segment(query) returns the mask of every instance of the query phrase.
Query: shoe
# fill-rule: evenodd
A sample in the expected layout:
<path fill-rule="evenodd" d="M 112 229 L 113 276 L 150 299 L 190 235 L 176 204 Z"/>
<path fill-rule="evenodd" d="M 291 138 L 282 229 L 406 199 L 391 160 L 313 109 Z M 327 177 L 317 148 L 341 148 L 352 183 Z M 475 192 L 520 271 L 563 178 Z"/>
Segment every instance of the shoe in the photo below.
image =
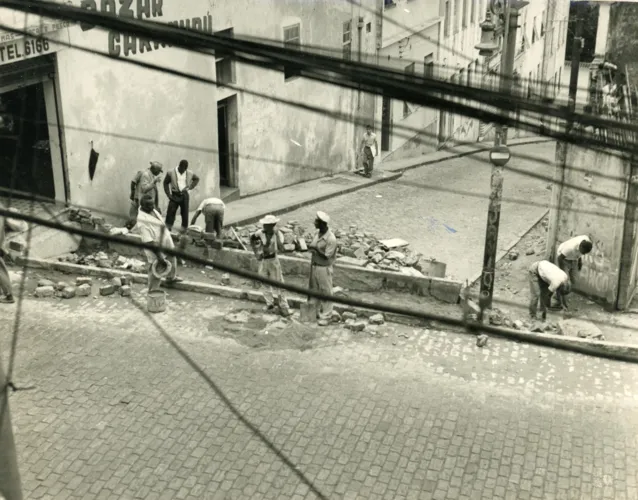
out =
<path fill-rule="evenodd" d="M 12 304 L 15 303 L 15 298 L 14 300 L 13 296 L 5 296 L 0 298 L 0 303 L 8 304 Z"/>
<path fill-rule="evenodd" d="M 175 284 L 181 282 L 183 282 L 183 279 L 178 277 L 175 278 L 166 280 L 166 284 L 171 284 L 169 285 Z"/>
<path fill-rule="evenodd" d="M 317 324 L 319 325 L 317 326 L 328 326 L 330 323 L 330 321 L 326 319 L 319 319 Z"/>

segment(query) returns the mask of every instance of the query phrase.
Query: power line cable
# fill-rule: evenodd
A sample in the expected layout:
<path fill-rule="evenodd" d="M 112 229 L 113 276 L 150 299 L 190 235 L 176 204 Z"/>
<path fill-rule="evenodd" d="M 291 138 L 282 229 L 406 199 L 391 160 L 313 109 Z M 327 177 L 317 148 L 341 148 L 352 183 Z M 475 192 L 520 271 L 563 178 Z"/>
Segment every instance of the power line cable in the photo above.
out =
<path fill-rule="evenodd" d="M 294 67 L 304 77 L 321 82 L 334 84 L 347 88 L 381 94 L 400 100 L 432 106 L 442 104 L 460 114 L 507 125 L 513 122 L 510 117 L 483 109 L 473 108 L 455 101 L 446 101 L 437 96 L 442 93 L 454 92 L 458 96 L 457 100 L 473 98 L 472 92 L 458 85 L 426 78 L 407 77 L 402 73 L 350 61 L 344 65 L 343 60 L 315 54 L 304 54 L 302 50 L 276 47 L 245 41 L 235 37 L 206 34 L 156 22 L 114 17 L 75 7 L 34 0 L 3 0 L 9 7 L 26 12 L 99 26 L 141 37 L 154 39 L 166 44 L 206 54 L 216 50 L 228 57 L 240 62 L 271 70 L 276 69 L 282 71 L 287 67 Z M 602 127 L 614 127 L 634 133 L 638 129 L 632 124 L 571 112 L 558 107 L 538 104 L 525 99 L 519 99 L 511 94 L 506 94 L 510 103 L 515 105 L 514 109 L 578 121 L 585 126 Z M 483 90 L 481 102 L 496 107 L 504 96 L 493 91 Z M 593 134 L 587 141 L 597 142 Z M 549 136 L 560 137 L 550 131 Z M 616 145 L 616 149 L 622 149 L 624 145 Z M 605 142 L 598 141 L 602 145 L 609 145 Z M 424 83 L 430 84 L 426 90 Z"/>
<path fill-rule="evenodd" d="M 573 344 L 567 345 L 557 339 L 531 337 L 527 334 L 514 330 L 482 324 L 476 322 L 452 318 L 444 315 L 417 311 L 407 308 L 393 306 L 354 299 L 328 295 L 287 283 L 283 283 L 260 275 L 248 270 L 237 268 L 218 262 L 211 261 L 171 248 L 167 248 L 152 244 L 132 241 L 123 237 L 67 226 L 38 217 L 22 214 L 15 214 L 4 209 L 0 209 L 0 215 L 10 215 L 21 220 L 76 235 L 108 242 L 118 243 L 132 247 L 156 252 L 160 251 L 166 255 L 189 261 L 206 266 L 212 266 L 221 271 L 288 291 L 303 296 L 315 298 L 321 300 L 369 310 L 410 317 L 426 321 L 435 321 L 444 325 L 462 327 L 466 328 L 472 331 L 483 331 L 514 340 L 529 342 L 611 359 L 627 361 L 634 363 L 638 362 L 631 356 L 623 353 L 599 352 L 596 348 L 584 344 L 580 345 Z"/>

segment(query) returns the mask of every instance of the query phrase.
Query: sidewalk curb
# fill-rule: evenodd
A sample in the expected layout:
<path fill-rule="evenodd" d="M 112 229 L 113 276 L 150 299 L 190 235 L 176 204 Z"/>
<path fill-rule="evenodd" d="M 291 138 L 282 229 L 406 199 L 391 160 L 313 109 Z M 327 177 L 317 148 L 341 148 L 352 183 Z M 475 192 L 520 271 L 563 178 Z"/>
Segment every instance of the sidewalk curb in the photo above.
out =
<path fill-rule="evenodd" d="M 395 172 L 387 171 L 384 177 L 373 179 L 368 182 L 354 186 L 351 186 L 337 192 L 322 195 L 316 198 L 302 201 L 277 210 L 264 212 L 259 214 L 235 221 L 227 225 L 237 226 L 253 224 L 257 222 L 266 215 L 281 215 L 315 203 L 318 203 L 336 197 L 347 194 L 379 184 L 396 180 L 403 176 L 402 172 Z M 228 208 L 232 209 L 232 202 L 228 204 Z M 345 172 L 337 175 L 343 175 L 349 172 Z"/>
<path fill-rule="evenodd" d="M 547 209 L 540 218 L 537 219 L 529 228 L 525 230 L 517 236 L 500 252 L 500 257 L 498 253 L 495 264 L 495 265 L 507 255 L 527 234 L 533 230 L 535 226 L 539 224 L 549 213 L 549 209 Z M 482 275 L 482 270 L 469 280 L 468 280 L 470 288 L 480 279 Z"/>
<path fill-rule="evenodd" d="M 582 354 L 616 359 L 631 362 L 638 362 L 638 345 L 633 345 L 558 336 L 540 333 L 526 332 L 502 327 L 503 335 L 492 335 L 518 342 L 524 342 L 578 352 Z M 121 277 L 125 276 L 130 278 L 133 283 L 147 283 L 147 276 L 126 271 L 30 258 L 18 257 L 15 263 L 33 268 L 54 270 L 66 273 L 81 274 L 104 278 Z M 217 285 L 213 285 L 196 282 L 180 282 L 168 288 L 178 290 L 220 296 L 233 299 L 243 300 L 260 303 L 265 303 L 262 293 Z M 430 328 L 444 328 L 449 331 L 477 335 L 461 327 L 439 325 L 436 321 L 421 320 L 404 316 L 384 313 L 386 321 L 410 326 Z M 338 312 L 351 311 L 355 312 L 362 317 L 369 317 L 377 313 L 370 310 L 339 305 L 335 303 L 334 307 Z M 289 297 L 289 303 L 292 308 L 299 308 L 300 304 L 305 303 L 305 299 Z"/>
<path fill-rule="evenodd" d="M 439 163 L 450 160 L 488 151 L 494 146 L 484 143 L 472 142 L 470 143 L 461 143 L 456 145 L 455 147 L 460 147 L 467 146 L 474 147 L 474 149 L 469 151 L 460 151 L 454 152 L 454 146 L 450 150 L 450 155 L 436 159 L 430 159 L 424 158 L 423 161 L 409 166 L 398 168 L 394 170 L 389 169 L 385 172 L 398 172 L 403 173 L 410 170 Z M 514 147 L 555 141 L 555 139 L 547 138 L 532 138 L 528 139 L 521 139 L 520 142 L 512 143 L 508 144 L 508 147 Z M 383 169 L 383 163 L 380 163 L 379 168 Z"/>

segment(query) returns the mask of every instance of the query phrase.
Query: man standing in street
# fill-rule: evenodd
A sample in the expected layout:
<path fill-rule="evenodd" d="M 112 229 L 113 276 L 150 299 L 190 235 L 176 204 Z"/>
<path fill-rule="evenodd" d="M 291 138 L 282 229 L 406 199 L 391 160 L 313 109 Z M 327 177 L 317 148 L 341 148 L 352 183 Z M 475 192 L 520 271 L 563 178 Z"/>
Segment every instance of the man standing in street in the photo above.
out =
<path fill-rule="evenodd" d="M 170 232 L 164 223 L 160 214 L 156 209 L 154 201 L 152 197 L 148 196 L 143 198 L 140 203 L 140 209 L 135 230 L 140 234 L 142 242 L 148 244 L 153 243 L 163 248 L 174 249 L 174 244 Z M 161 280 L 152 271 L 152 266 L 155 261 L 165 262 L 168 261 L 171 265 L 171 269 L 166 281 L 167 284 L 173 284 L 183 280 L 176 276 L 177 268 L 176 257 L 168 257 L 159 249 L 154 251 L 146 249 L 144 251 L 147 257 L 149 266 L 148 277 L 148 291 L 154 291 L 160 288 Z"/>
<path fill-rule="evenodd" d="M 140 205 L 140 201 L 144 196 L 148 195 L 152 196 L 157 210 L 159 211 L 158 205 L 159 201 L 158 190 L 157 186 L 161 181 L 161 176 L 163 169 L 162 164 L 156 161 L 151 161 L 149 169 L 142 171 L 138 171 L 131 183 L 129 220 L 126 227 L 130 229 L 135 226 Z"/>
<path fill-rule="evenodd" d="M 217 239 L 222 238 L 222 233 L 225 209 L 225 205 L 221 199 L 212 197 L 202 201 L 198 207 L 190 223 L 191 225 L 195 225 L 197 220 L 202 213 L 205 219 L 205 233 L 215 233 Z"/>
<path fill-rule="evenodd" d="M 325 213 L 320 211 L 316 213 L 315 226 L 318 230 L 313 240 L 308 246 L 312 254 L 309 289 L 327 295 L 331 296 L 333 288 L 333 265 L 336 258 L 337 248 L 337 241 L 335 236 L 328 226 L 331 218 Z M 317 304 L 318 308 L 317 311 L 320 326 L 328 325 L 332 311 L 332 302 L 323 301 L 310 297 L 308 302 Z"/>
<path fill-rule="evenodd" d="M 279 251 L 283 251 L 284 239 L 283 234 L 275 228 L 280 219 L 272 215 L 268 215 L 259 221 L 263 228 L 255 232 L 251 237 L 251 245 L 259 263 L 259 274 L 267 278 L 284 283 L 281 264 L 278 258 Z M 266 301 L 266 311 L 273 311 L 278 303 L 282 315 L 286 317 L 290 316 L 290 308 L 283 290 L 277 289 L 277 298 L 275 299 L 272 286 L 266 285 L 264 291 L 264 297 Z"/>
<path fill-rule="evenodd" d="M 583 256 L 589 254 L 593 248 L 593 244 L 589 235 L 581 235 L 570 239 L 564 242 L 558 247 L 556 263 L 560 269 L 564 271 L 569 277 L 572 287 L 578 274 L 583 264 L 582 260 Z M 560 305 L 554 299 L 551 307 L 559 307 Z"/>
<path fill-rule="evenodd" d="M 374 157 L 378 155 L 378 145 L 376 135 L 372 131 L 372 126 L 368 125 L 362 139 L 361 144 L 360 152 L 363 156 L 364 174 L 367 177 L 371 177 L 374 164 Z M 375 150 L 373 155 L 372 148 L 373 146 Z"/>
<path fill-rule="evenodd" d="M 168 172 L 163 182 L 164 190 L 169 200 L 166 217 L 166 225 L 170 231 L 175 221 L 176 214 L 178 209 L 180 210 L 181 222 L 183 231 L 187 230 L 189 219 L 189 212 L 190 192 L 199 184 L 199 177 L 188 170 L 189 165 L 187 160 L 181 160 L 179 164 L 175 169 Z"/>
<path fill-rule="evenodd" d="M 12 290 L 12 283 L 4 260 L 5 254 L 4 246 L 6 229 L 5 228 L 5 217 L 0 215 L 0 291 L 2 295 L 0 298 L 0 303 L 11 304 L 15 302 Z M 1 204 L 0 204 L 3 208 L 5 207 Z"/>
<path fill-rule="evenodd" d="M 563 310 L 567 310 L 566 296 L 571 292 L 571 286 L 568 275 L 562 270 L 547 260 L 542 260 L 532 264 L 529 269 L 530 298 L 529 311 L 531 319 L 535 320 L 539 302 L 543 320 L 545 320 L 547 309 L 550 305 L 551 298 L 555 292 L 558 302 Z"/>

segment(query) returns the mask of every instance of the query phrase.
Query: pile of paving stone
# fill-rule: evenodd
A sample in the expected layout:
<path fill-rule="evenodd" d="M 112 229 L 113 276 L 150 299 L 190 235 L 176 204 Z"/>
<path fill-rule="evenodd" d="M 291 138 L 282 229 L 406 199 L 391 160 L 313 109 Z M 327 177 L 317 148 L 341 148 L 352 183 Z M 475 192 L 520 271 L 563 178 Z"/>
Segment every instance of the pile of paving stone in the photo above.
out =
<path fill-rule="evenodd" d="M 143 273 L 147 272 L 148 266 L 147 262 L 136 258 L 130 258 L 119 255 L 115 252 L 98 251 L 94 253 L 84 254 L 78 252 L 65 255 L 58 258 L 59 261 L 82 265 L 91 266 L 109 269 L 128 270 L 134 273 Z"/>
<path fill-rule="evenodd" d="M 88 297 L 92 295 L 94 287 L 92 278 L 88 277 L 77 277 L 74 284 L 63 282 L 56 283 L 47 279 L 40 279 L 34 293 L 35 297 L 40 298 L 44 298 L 55 297 L 63 299 L 71 299 L 77 297 Z M 106 283 L 99 286 L 95 285 L 95 292 L 102 296 L 109 296 L 117 294 L 123 297 L 131 297 L 131 285 L 130 280 L 126 277 L 113 277 Z"/>
<path fill-rule="evenodd" d="M 350 226 L 348 230 L 333 229 L 338 242 L 338 253 L 341 263 L 374 269 L 399 272 L 416 276 L 420 276 L 426 262 L 433 262 L 434 259 L 424 260 L 422 255 L 409 249 L 409 243 L 401 239 L 380 240 L 370 233 L 359 231 L 356 226 Z M 302 257 L 309 257 L 308 244 L 312 239 L 316 231 L 313 227 L 306 229 L 296 221 L 291 221 L 287 224 L 278 226 L 284 237 L 284 248 L 286 253 Z M 236 233 L 248 249 L 250 234 L 261 228 L 255 224 L 236 228 Z M 224 238 L 229 240 L 233 237 L 230 229 L 225 231 Z"/>

